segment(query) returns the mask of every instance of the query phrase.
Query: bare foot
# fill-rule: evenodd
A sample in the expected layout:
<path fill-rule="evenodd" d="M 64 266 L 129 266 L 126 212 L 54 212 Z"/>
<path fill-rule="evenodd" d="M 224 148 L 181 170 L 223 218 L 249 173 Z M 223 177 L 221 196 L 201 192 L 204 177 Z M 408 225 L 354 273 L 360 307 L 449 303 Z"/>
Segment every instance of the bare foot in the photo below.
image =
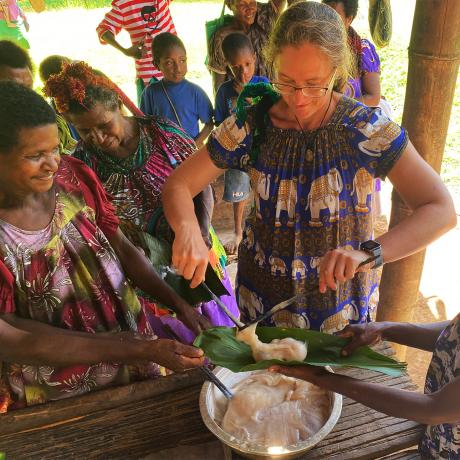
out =
<path fill-rule="evenodd" d="M 242 234 L 234 234 L 234 236 L 231 240 L 224 244 L 224 248 L 228 256 L 229 255 L 236 255 L 238 250 L 238 247 L 242 239 Z"/>

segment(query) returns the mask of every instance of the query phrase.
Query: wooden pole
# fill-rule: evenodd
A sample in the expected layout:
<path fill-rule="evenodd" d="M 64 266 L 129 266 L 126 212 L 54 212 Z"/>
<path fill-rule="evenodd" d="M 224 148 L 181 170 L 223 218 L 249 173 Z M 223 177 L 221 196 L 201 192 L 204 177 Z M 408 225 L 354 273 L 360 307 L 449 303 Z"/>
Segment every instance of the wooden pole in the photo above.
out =
<path fill-rule="evenodd" d="M 424 159 L 438 172 L 440 171 L 457 77 L 460 58 L 460 0 L 417 0 L 415 10 L 409 50 L 409 63 L 405 101 L 402 124 L 407 130 L 412 143 Z M 380 288 L 380 300 L 377 315 L 378 321 L 411 321 L 417 298 L 423 266 L 425 251 L 384 266 Z M 394 190 L 393 191 L 390 228 L 396 225 L 412 213 Z"/>

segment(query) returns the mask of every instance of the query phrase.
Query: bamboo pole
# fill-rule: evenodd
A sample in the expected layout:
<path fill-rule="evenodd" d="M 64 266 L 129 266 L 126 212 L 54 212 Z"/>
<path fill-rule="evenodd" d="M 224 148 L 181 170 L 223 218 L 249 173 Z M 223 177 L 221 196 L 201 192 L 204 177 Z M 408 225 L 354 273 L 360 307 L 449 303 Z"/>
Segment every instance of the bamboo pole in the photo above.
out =
<path fill-rule="evenodd" d="M 424 159 L 438 172 L 440 171 L 457 77 L 460 58 L 460 0 L 417 0 L 415 10 L 409 49 L 409 63 L 405 101 L 402 124 L 407 130 L 412 143 Z M 423 266 L 425 250 L 405 259 L 386 265 L 383 270 L 380 288 L 380 300 L 377 316 L 378 321 L 411 321 L 416 303 Z M 411 212 L 395 191 L 393 190 L 390 229 L 407 217 Z M 398 350 L 401 357 L 404 353 L 402 350 Z"/>

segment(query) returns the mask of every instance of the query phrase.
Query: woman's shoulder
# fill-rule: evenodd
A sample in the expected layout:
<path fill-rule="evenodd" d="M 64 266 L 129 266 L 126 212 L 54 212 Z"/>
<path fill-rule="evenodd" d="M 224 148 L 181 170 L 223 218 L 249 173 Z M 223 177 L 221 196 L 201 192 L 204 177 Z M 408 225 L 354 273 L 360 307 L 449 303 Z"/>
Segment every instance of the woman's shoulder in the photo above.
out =
<path fill-rule="evenodd" d="M 76 191 L 81 190 L 82 185 L 90 187 L 95 183 L 99 183 L 99 180 L 93 170 L 82 160 L 73 156 L 62 156 L 58 170 L 55 177 L 55 182 L 57 187 L 65 191 Z"/>
<path fill-rule="evenodd" d="M 370 107 L 360 102 L 343 95 L 337 106 L 336 113 L 333 122 L 342 125 L 347 128 L 353 129 L 367 123 L 374 124 L 379 124 L 379 122 L 384 121 L 394 123 L 384 115 L 380 107 Z"/>

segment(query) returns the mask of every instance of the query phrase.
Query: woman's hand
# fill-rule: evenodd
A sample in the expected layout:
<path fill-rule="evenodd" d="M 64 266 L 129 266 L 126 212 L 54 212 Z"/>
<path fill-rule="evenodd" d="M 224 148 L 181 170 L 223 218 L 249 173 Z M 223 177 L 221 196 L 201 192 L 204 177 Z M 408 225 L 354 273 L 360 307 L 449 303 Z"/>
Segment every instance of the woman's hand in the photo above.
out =
<path fill-rule="evenodd" d="M 342 350 L 342 355 L 345 356 L 352 354 L 355 349 L 362 346 L 373 345 L 381 341 L 385 323 L 381 323 L 371 322 L 372 323 L 362 324 L 348 325 L 341 331 L 336 334 L 338 336 L 342 338 L 351 338 L 351 340 Z"/>
<path fill-rule="evenodd" d="M 269 367 L 269 372 L 277 372 L 287 376 L 304 380 L 310 382 L 314 384 L 315 378 L 329 373 L 322 367 L 309 365 L 295 366 L 280 366 L 276 365 Z"/>
<path fill-rule="evenodd" d="M 198 335 L 203 331 L 213 326 L 211 324 L 205 316 L 199 313 L 191 306 L 187 305 L 186 307 L 182 307 L 176 314 L 177 318 L 182 322 L 197 335 Z"/>
<path fill-rule="evenodd" d="M 372 262 L 359 268 L 359 265 L 370 257 L 368 253 L 360 250 L 351 250 L 342 248 L 338 248 L 327 252 L 321 261 L 319 268 L 319 289 L 321 293 L 325 293 L 328 287 L 329 288 L 337 291 L 338 282 L 343 282 L 353 278 L 357 272 L 367 271 L 373 264 Z"/>
<path fill-rule="evenodd" d="M 176 231 L 172 249 L 172 263 L 177 273 L 181 275 L 186 279 L 191 280 L 190 287 L 195 288 L 205 280 L 206 269 L 209 261 L 208 256 L 208 250 L 201 234 L 199 226 L 188 228 L 184 228 L 180 231 Z"/>
<path fill-rule="evenodd" d="M 183 372 L 189 369 L 204 365 L 204 354 L 201 349 L 191 346 L 185 345 L 173 340 L 165 339 L 158 339 L 151 342 L 150 343 L 153 349 L 152 352 L 151 360 L 175 372 Z"/>

